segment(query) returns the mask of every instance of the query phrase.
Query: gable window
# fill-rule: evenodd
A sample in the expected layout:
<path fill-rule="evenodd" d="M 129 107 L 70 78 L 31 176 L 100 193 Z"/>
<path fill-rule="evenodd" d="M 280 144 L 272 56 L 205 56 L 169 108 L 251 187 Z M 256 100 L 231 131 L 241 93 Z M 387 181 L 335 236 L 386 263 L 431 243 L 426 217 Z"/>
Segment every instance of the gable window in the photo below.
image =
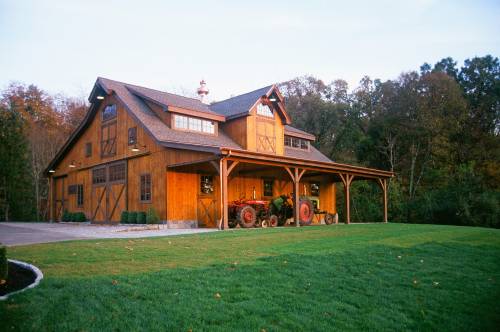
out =
<path fill-rule="evenodd" d="M 116 153 L 116 134 L 117 129 L 116 122 L 106 124 L 101 127 L 101 156 L 104 157 L 114 156 Z"/>
<path fill-rule="evenodd" d="M 91 157 L 92 153 L 92 144 L 91 142 L 87 142 L 85 145 L 85 157 Z"/>
<path fill-rule="evenodd" d="M 151 202 L 151 175 L 149 174 L 143 174 L 141 175 L 140 176 L 140 201 L 143 202 Z"/>
<path fill-rule="evenodd" d="M 209 195 L 213 193 L 214 191 L 214 185 L 213 176 L 211 175 L 201 175 L 200 178 L 200 193 L 205 195 Z"/>
<path fill-rule="evenodd" d="M 273 117 L 273 113 L 269 106 L 261 103 L 257 105 L 257 114 L 260 115 L 267 117 Z"/>
<path fill-rule="evenodd" d="M 274 181 L 270 179 L 266 179 L 264 180 L 263 181 L 263 196 L 270 197 L 274 196 L 273 195 L 273 185 Z"/>
<path fill-rule="evenodd" d="M 77 205 L 78 207 L 82 207 L 84 203 L 83 186 L 83 184 L 78 184 L 77 187 Z"/>
<path fill-rule="evenodd" d="M 189 131 L 205 133 L 210 134 L 215 134 L 215 121 L 206 120 L 175 114 L 174 117 L 174 125 L 175 129 L 187 130 Z"/>
<path fill-rule="evenodd" d="M 115 118 L 117 115 L 117 109 L 115 104 L 110 104 L 112 105 L 107 105 L 102 112 L 102 120 L 105 121 Z"/>
<path fill-rule="evenodd" d="M 92 172 L 92 183 L 94 184 L 98 184 L 105 183 L 106 181 L 106 168 L 97 168 L 99 169 L 94 169 Z"/>
<path fill-rule="evenodd" d="M 285 136 L 284 139 L 284 145 L 290 147 L 305 150 L 309 150 L 309 141 L 305 139 L 297 138 L 298 137 Z"/>
<path fill-rule="evenodd" d="M 133 145 L 137 144 L 137 127 L 133 127 L 128 129 L 128 145 Z"/>

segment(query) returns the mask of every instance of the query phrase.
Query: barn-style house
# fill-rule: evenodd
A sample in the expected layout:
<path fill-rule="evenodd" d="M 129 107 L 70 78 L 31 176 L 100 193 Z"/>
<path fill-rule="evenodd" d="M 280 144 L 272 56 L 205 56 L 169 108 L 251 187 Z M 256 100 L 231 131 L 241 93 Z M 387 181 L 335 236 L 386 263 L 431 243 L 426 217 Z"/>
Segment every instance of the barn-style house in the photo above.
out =
<path fill-rule="evenodd" d="M 205 103 L 208 92 L 204 80 L 198 90 L 199 98 L 191 98 L 103 78 L 98 78 L 89 97 L 90 108 L 83 121 L 49 165 L 45 173 L 50 179 L 50 220 L 59 221 L 64 211 L 82 212 L 94 223 L 119 223 L 122 211 L 145 211 L 152 207 L 156 210 L 161 220 L 171 227 L 215 227 L 226 229 L 239 223 L 244 226 L 265 225 L 256 220 L 255 211 L 238 211 L 249 199 L 253 205 L 262 206 L 282 195 L 290 195 L 292 214 L 286 222 L 299 225 L 299 221 L 319 223 L 336 215 L 335 184 L 340 184 L 346 195 L 346 223 L 350 223 L 350 187 L 353 180 L 373 180 L 381 186 L 383 221 L 387 222 L 387 180 L 394 175 L 390 172 L 333 162 L 313 146 L 314 136 L 291 126 L 291 120 L 285 108 L 283 97 L 276 86 L 272 85 L 225 100 L 209 104 Z M 312 199 L 314 206 L 298 204 L 303 197 Z"/>

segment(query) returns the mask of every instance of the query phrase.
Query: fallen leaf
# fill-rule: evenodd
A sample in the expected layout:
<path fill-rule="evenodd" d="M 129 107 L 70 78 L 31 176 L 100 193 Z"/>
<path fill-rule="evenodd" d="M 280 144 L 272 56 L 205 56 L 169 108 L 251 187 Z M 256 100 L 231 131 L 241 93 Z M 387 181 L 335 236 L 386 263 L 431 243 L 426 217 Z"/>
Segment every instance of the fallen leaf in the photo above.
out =
<path fill-rule="evenodd" d="M 135 250 L 131 247 L 126 246 L 124 247 L 130 251 L 132 251 Z"/>
<path fill-rule="evenodd" d="M 112 280 L 112 284 L 115 285 L 119 284 L 118 283 L 118 281 L 116 280 Z"/>
<path fill-rule="evenodd" d="M 398 259 L 401 259 L 403 257 L 401 256 L 397 256 Z"/>
<path fill-rule="evenodd" d="M 218 293 L 216 293 L 215 296 L 215 298 L 219 299 L 220 297 L 221 299 L 221 295 Z"/>
<path fill-rule="evenodd" d="M 413 283 L 416 284 L 419 282 L 417 280 L 413 280 Z"/>
<path fill-rule="evenodd" d="M 423 259 L 419 261 L 422 263 L 425 261 Z"/>
<path fill-rule="evenodd" d="M 435 281 L 432 283 L 436 286 L 440 285 L 438 284 L 440 283 Z"/>

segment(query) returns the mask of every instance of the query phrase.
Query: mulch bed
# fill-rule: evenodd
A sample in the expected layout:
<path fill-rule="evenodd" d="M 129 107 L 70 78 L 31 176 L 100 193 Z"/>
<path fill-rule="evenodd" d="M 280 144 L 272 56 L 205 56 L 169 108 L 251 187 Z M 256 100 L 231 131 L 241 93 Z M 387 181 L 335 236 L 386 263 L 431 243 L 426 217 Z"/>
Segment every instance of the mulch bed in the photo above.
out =
<path fill-rule="evenodd" d="M 8 261 L 8 273 L 7 282 L 0 286 L 0 297 L 7 294 L 24 288 L 34 282 L 36 278 L 36 274 L 32 271 L 24 268 L 18 265 Z"/>

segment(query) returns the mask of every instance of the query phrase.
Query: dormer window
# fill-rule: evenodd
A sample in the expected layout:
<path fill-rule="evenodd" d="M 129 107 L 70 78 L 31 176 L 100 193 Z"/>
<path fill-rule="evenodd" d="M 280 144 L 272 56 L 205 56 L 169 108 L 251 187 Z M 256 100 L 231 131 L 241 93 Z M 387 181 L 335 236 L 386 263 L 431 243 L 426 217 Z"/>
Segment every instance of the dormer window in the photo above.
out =
<path fill-rule="evenodd" d="M 107 105 L 102 112 L 102 120 L 105 121 L 115 118 L 117 115 L 117 109 L 115 104 L 110 104 L 112 105 Z"/>
<path fill-rule="evenodd" d="M 285 135 L 284 140 L 284 145 L 288 147 L 297 148 L 295 149 L 309 150 L 309 141 L 304 139 Z"/>
<path fill-rule="evenodd" d="M 257 114 L 260 115 L 267 117 L 274 117 L 273 113 L 269 106 L 261 103 L 257 105 Z"/>
<path fill-rule="evenodd" d="M 196 118 L 175 114 L 174 117 L 174 125 L 175 129 L 182 130 L 197 132 L 208 134 L 215 134 L 215 122 L 213 121 Z"/>

